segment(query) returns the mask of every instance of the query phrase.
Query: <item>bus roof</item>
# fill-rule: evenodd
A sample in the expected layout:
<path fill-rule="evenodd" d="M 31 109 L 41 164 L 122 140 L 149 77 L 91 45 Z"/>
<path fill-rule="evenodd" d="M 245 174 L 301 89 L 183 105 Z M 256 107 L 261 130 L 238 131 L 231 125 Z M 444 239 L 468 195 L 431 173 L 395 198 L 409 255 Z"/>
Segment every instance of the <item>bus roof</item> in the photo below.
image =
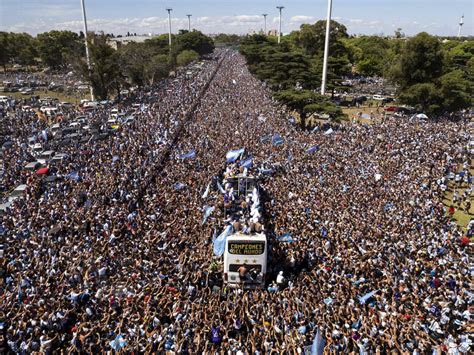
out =
<path fill-rule="evenodd" d="M 251 240 L 262 241 L 266 241 L 266 235 L 263 233 L 249 234 L 245 234 L 238 232 L 227 237 L 228 242 L 229 241 L 239 241 L 243 240 L 247 241 Z"/>

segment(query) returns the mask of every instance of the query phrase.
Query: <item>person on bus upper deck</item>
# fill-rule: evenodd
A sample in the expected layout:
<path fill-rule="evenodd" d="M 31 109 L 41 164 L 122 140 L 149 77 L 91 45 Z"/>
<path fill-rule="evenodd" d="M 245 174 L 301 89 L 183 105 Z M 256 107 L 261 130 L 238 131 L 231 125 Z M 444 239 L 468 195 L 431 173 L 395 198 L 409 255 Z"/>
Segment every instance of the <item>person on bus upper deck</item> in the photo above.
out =
<path fill-rule="evenodd" d="M 246 281 L 247 277 L 248 271 L 246 263 L 243 264 L 243 265 L 239 267 L 238 271 L 239 273 L 240 281 L 242 282 Z"/>

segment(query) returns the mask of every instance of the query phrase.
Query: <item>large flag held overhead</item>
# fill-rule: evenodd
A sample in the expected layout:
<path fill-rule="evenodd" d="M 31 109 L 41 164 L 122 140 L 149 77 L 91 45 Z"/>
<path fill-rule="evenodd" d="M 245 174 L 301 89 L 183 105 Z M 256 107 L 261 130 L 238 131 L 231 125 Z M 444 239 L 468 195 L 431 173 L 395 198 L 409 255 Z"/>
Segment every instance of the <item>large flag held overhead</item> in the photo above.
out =
<path fill-rule="evenodd" d="M 210 182 L 207 186 L 205 191 L 202 196 L 203 199 L 206 199 L 208 195 L 210 190 L 210 184 L 211 186 Z"/>
<path fill-rule="evenodd" d="M 220 256 L 224 254 L 225 248 L 226 238 L 232 233 L 233 229 L 232 225 L 228 225 L 224 230 L 213 242 L 213 251 L 215 256 Z"/>
<path fill-rule="evenodd" d="M 275 134 L 272 139 L 272 141 L 273 145 L 278 146 L 276 145 L 280 145 L 284 143 L 284 139 L 282 138 L 280 134 Z"/>
<path fill-rule="evenodd" d="M 113 350 L 117 351 L 126 346 L 127 343 L 126 342 L 122 335 L 117 335 L 117 336 L 114 340 L 109 342 L 109 344 Z"/>
<path fill-rule="evenodd" d="M 322 336 L 319 328 L 318 328 L 312 345 L 310 355 L 321 355 L 323 354 L 326 343 L 326 341 Z"/>
<path fill-rule="evenodd" d="M 220 193 L 225 194 L 226 191 L 225 190 L 219 182 L 218 180 L 217 183 L 217 188 L 219 189 Z"/>
<path fill-rule="evenodd" d="M 319 148 L 316 144 L 315 146 L 313 146 L 307 149 L 307 150 L 304 152 L 309 154 L 315 152 L 319 150 Z"/>
<path fill-rule="evenodd" d="M 189 151 L 188 153 L 184 154 L 178 156 L 178 158 L 183 160 L 185 159 L 194 158 L 196 156 L 196 152 L 193 150 Z"/>
<path fill-rule="evenodd" d="M 365 304 L 369 298 L 370 299 L 373 295 L 374 297 L 375 293 L 379 290 L 375 290 L 375 291 L 370 292 L 361 297 L 359 297 L 359 300 L 360 304 Z"/>
<path fill-rule="evenodd" d="M 241 167 L 248 168 L 252 167 L 253 163 L 253 157 L 251 156 L 247 158 L 246 159 L 241 161 L 240 164 Z"/>
<path fill-rule="evenodd" d="M 228 163 L 230 163 L 234 162 L 239 159 L 240 156 L 244 153 L 245 149 L 246 148 L 242 148 L 235 150 L 231 150 L 227 152 L 226 157 Z"/>
<path fill-rule="evenodd" d="M 204 206 L 204 214 L 202 222 L 202 224 L 203 226 L 206 222 L 209 216 L 211 215 L 215 208 L 214 206 Z"/>
<path fill-rule="evenodd" d="M 276 237 L 277 241 L 281 242 L 285 242 L 289 243 L 293 242 L 293 239 L 291 233 L 284 233 L 283 235 L 279 236 Z"/>

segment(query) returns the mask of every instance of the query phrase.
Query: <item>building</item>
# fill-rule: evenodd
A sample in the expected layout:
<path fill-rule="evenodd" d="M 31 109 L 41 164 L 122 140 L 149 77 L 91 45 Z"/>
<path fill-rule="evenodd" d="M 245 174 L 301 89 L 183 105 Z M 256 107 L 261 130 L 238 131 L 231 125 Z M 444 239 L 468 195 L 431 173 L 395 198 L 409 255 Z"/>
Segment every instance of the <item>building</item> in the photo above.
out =
<path fill-rule="evenodd" d="M 107 39 L 107 44 L 109 45 L 116 50 L 120 48 L 122 46 L 132 42 L 141 43 L 145 42 L 147 40 L 157 36 L 150 34 L 148 35 L 126 36 L 120 37 L 116 37 Z"/>

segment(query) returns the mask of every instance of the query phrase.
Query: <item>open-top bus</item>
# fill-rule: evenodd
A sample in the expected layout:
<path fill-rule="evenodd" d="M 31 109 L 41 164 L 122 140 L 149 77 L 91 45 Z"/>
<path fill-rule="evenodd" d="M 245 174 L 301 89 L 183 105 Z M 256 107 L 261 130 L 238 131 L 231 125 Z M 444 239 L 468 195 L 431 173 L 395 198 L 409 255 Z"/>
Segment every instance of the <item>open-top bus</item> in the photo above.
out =
<path fill-rule="evenodd" d="M 224 201 L 224 213 L 227 223 L 232 224 L 232 233 L 226 237 L 224 256 L 224 270 L 223 277 L 226 284 L 231 287 L 257 288 L 264 287 L 267 268 L 268 243 L 262 218 L 262 208 L 259 191 L 258 178 L 240 173 L 235 174 L 229 173 L 224 177 L 223 182 L 225 188 Z"/>

